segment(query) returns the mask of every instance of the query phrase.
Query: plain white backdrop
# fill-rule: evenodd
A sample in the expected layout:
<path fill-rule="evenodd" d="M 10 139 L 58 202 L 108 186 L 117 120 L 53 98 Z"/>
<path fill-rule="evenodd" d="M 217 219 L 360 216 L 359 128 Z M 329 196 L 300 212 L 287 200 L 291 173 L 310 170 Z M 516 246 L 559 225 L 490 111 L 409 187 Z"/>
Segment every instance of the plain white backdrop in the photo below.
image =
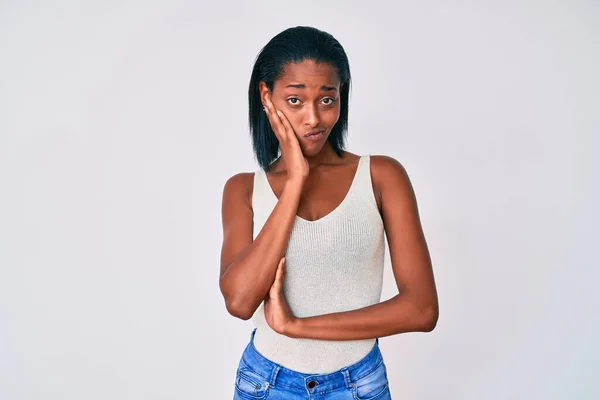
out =
<path fill-rule="evenodd" d="M 227 178 L 238 172 L 256 170 L 247 124 L 247 86 L 255 56 L 271 37 L 290 26 L 309 25 L 331 32 L 347 50 L 353 76 L 347 150 L 361 154 L 386 154 L 399 160 L 411 176 L 431 253 L 440 300 L 440 320 L 434 332 L 397 335 L 380 339 L 394 399 L 599 399 L 600 346 L 598 234 L 600 100 L 600 4 L 595 1 L 315 1 L 293 2 L 239 1 L 1 1 L 0 12 L 0 399 L 87 400 L 232 399 L 235 370 L 253 325 L 228 315 L 218 288 L 222 188 Z M 387 252 L 383 300 L 396 294 Z"/>

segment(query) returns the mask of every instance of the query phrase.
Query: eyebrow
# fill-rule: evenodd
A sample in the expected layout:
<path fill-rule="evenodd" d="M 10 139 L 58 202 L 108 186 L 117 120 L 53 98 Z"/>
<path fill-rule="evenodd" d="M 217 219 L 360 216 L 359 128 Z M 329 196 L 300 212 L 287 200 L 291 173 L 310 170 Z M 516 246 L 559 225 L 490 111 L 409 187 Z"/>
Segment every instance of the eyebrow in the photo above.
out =
<path fill-rule="evenodd" d="M 321 85 L 321 90 L 328 91 L 337 91 L 336 87 L 324 85 L 322 87 Z M 287 85 L 286 88 L 289 87 L 297 88 L 298 89 L 303 89 L 307 87 L 303 84 L 289 84 L 291 85 Z"/>

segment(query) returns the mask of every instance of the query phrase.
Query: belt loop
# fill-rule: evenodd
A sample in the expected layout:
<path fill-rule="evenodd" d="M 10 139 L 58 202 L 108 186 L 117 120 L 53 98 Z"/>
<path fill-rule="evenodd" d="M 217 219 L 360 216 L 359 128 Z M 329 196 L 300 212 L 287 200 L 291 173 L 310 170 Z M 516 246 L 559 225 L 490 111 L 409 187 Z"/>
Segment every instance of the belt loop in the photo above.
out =
<path fill-rule="evenodd" d="M 280 367 L 279 365 L 275 365 L 272 371 L 271 376 L 269 383 L 269 384 L 271 387 L 275 387 L 275 385 L 278 373 L 280 369 Z"/>
<path fill-rule="evenodd" d="M 348 369 L 346 368 L 345 368 L 341 370 L 341 371 L 344 376 L 346 387 L 346 388 L 350 388 L 352 387 L 352 383 L 350 378 Z"/>

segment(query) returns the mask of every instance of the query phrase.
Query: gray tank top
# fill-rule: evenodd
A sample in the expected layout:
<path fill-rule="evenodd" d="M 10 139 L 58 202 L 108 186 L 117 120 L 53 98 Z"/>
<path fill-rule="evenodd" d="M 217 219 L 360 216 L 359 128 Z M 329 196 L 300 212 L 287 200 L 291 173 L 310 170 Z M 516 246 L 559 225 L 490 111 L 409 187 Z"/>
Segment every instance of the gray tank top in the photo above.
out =
<path fill-rule="evenodd" d="M 352 310 L 379 303 L 381 298 L 384 258 L 384 228 L 373 191 L 370 170 L 370 155 L 362 155 L 358 167 L 347 195 L 338 207 L 322 218 L 311 222 L 296 215 L 286 253 L 286 274 L 284 282 L 284 294 L 294 315 L 299 318 Z M 376 339 L 349 340 L 339 341 L 287 337 L 276 332 L 266 323 L 263 302 L 251 318 L 256 329 L 254 345 L 263 356 L 289 369 L 305 373 L 325 373 L 332 372 L 359 361 L 373 348 Z M 255 171 L 252 204 L 254 215 L 254 237 L 255 239 L 278 201 L 263 170 Z"/>

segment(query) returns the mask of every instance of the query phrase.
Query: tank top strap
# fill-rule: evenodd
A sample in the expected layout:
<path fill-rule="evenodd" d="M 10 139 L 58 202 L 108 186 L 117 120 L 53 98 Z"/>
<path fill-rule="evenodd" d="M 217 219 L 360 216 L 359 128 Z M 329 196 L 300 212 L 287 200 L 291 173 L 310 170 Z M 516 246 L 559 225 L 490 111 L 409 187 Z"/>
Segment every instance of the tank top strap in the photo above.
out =
<path fill-rule="evenodd" d="M 251 206 L 255 214 L 267 209 L 271 210 L 277 202 L 277 199 L 270 186 L 265 172 L 261 167 L 254 172 L 254 181 Z"/>
<path fill-rule="evenodd" d="M 367 153 L 366 155 L 362 155 L 356 172 L 355 181 L 353 184 L 352 192 L 351 194 L 353 198 L 348 200 L 355 201 L 359 201 L 360 203 L 369 202 L 374 202 L 376 203 L 373 191 L 370 163 L 371 165 L 371 156 Z"/>

